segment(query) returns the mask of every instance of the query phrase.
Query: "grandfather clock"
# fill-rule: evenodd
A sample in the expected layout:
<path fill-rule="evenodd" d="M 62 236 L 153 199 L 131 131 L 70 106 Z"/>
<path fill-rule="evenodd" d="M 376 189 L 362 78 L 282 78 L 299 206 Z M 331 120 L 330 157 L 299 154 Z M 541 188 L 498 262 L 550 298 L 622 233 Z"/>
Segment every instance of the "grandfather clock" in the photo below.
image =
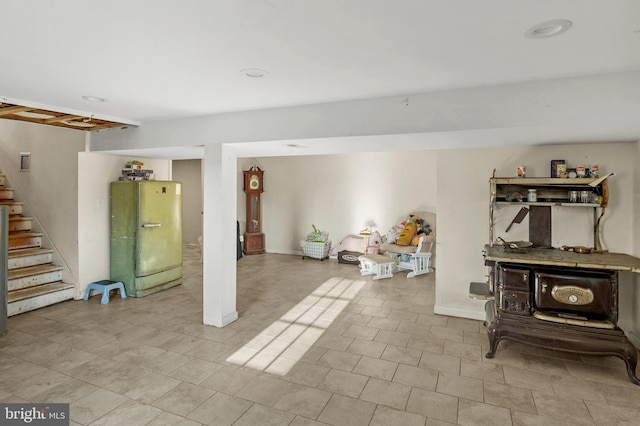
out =
<path fill-rule="evenodd" d="M 261 254 L 265 252 L 264 235 L 261 231 L 261 206 L 260 195 L 263 191 L 263 172 L 258 166 L 253 166 L 251 169 L 244 171 L 244 191 L 246 194 L 246 231 L 244 234 L 244 252 L 246 255 Z"/>

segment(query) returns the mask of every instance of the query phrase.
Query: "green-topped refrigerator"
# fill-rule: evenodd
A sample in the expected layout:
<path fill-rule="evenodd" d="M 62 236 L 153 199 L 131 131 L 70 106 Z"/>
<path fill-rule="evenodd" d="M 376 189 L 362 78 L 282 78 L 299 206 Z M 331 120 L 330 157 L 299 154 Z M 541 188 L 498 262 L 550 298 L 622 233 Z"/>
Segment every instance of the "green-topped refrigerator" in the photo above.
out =
<path fill-rule="evenodd" d="M 110 269 L 110 280 L 123 282 L 128 296 L 141 297 L 181 284 L 182 278 L 182 183 L 174 181 L 120 181 L 111 183 L 110 194 L 111 220 Z"/>

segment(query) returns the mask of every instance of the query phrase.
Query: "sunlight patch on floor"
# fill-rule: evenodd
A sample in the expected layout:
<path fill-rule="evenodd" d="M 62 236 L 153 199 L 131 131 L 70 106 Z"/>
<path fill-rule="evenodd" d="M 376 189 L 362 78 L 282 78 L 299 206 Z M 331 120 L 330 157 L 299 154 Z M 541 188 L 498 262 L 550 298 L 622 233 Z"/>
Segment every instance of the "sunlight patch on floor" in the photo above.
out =
<path fill-rule="evenodd" d="M 302 357 L 321 336 L 343 310 L 364 286 L 365 281 L 357 280 L 352 280 L 334 277 L 321 284 L 316 290 L 228 358 L 228 362 L 279 375 L 285 375 Z"/>

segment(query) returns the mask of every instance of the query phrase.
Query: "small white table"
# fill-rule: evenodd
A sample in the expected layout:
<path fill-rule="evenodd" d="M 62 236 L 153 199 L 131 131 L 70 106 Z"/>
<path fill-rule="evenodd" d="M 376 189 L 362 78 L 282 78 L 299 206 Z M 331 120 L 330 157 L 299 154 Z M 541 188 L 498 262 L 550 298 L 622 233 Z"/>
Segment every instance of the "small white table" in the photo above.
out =
<path fill-rule="evenodd" d="M 391 278 L 393 275 L 393 267 L 397 264 L 397 260 L 384 255 L 374 254 L 371 255 L 365 254 L 358 257 L 360 263 L 361 275 L 375 275 L 373 279 L 376 280 L 386 278 Z"/>

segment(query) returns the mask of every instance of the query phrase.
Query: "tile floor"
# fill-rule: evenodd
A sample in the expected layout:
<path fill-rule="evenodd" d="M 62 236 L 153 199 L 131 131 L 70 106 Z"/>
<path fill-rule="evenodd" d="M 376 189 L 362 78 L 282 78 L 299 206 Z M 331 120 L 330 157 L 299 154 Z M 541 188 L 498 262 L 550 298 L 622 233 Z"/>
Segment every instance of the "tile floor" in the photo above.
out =
<path fill-rule="evenodd" d="M 69 402 L 72 425 L 351 425 L 589 425 L 640 424 L 640 388 L 629 381 L 622 361 L 612 357 L 590 357 L 539 349 L 511 342 L 502 342 L 494 359 L 486 359 L 487 339 L 482 322 L 434 315 L 434 274 L 407 279 L 405 272 L 379 282 L 359 275 L 357 266 L 284 255 L 269 254 L 245 257 L 238 262 L 238 321 L 222 329 L 201 325 L 202 275 L 198 246 L 185 246 L 185 282 L 181 286 L 140 299 L 112 296 L 109 305 L 100 305 L 100 295 L 85 301 L 71 301 L 9 318 L 9 333 L 0 339 L 0 402 Z M 350 300 L 316 297 L 312 309 L 300 304 L 333 276 L 362 286 Z M 297 341 L 295 355 L 286 359 L 275 356 L 283 349 L 268 352 L 279 340 L 264 341 L 278 325 L 287 324 L 286 334 Z M 247 353 L 256 365 L 278 366 L 280 361 L 298 358 L 298 363 L 271 373 L 226 361 Z M 313 327 L 287 320 L 323 311 L 313 318 Z M 313 311 L 324 302 L 325 308 Z"/>

